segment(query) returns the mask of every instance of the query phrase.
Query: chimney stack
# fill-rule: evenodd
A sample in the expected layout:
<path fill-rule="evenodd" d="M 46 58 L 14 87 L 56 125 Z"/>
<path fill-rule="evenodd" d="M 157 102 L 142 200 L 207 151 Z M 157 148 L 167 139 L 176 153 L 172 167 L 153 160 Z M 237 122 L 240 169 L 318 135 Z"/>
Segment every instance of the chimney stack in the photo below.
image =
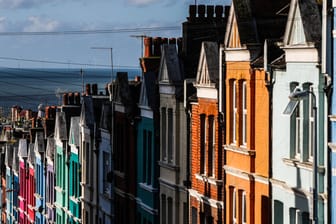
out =
<path fill-rule="evenodd" d="M 154 51 L 154 55 L 152 56 L 160 56 L 161 54 L 161 44 L 162 42 L 161 37 L 156 37 L 153 39 Z"/>
<path fill-rule="evenodd" d="M 69 94 L 65 93 L 63 95 L 63 105 L 68 105 L 68 95 Z"/>
<path fill-rule="evenodd" d="M 91 88 L 90 84 L 86 84 L 86 91 L 85 95 L 88 95 L 86 96 L 91 95 Z"/>
<path fill-rule="evenodd" d="M 213 18 L 214 14 L 214 6 L 212 5 L 207 5 L 207 18 Z"/>
<path fill-rule="evenodd" d="M 150 37 L 145 37 L 144 40 L 144 48 L 145 46 L 144 52 L 145 50 L 144 54 L 144 57 L 151 57 L 152 55 L 152 38 Z"/>
<path fill-rule="evenodd" d="M 68 95 L 68 99 L 69 105 L 74 105 L 74 94 L 73 93 L 69 93 Z"/>
<path fill-rule="evenodd" d="M 176 45 L 176 38 L 169 38 L 169 44 L 171 44 Z"/>
<path fill-rule="evenodd" d="M 219 5 L 217 5 L 216 4 L 215 9 L 216 18 L 219 19 L 223 17 L 223 6 Z"/>
<path fill-rule="evenodd" d="M 92 95 L 98 95 L 98 85 L 96 84 L 92 84 Z"/>
<path fill-rule="evenodd" d="M 74 96 L 75 98 L 75 105 L 80 105 L 81 101 L 80 103 L 80 93 L 78 92 L 76 92 Z"/>
<path fill-rule="evenodd" d="M 205 17 L 205 5 L 198 5 L 198 16 L 200 19 L 204 19 Z"/>

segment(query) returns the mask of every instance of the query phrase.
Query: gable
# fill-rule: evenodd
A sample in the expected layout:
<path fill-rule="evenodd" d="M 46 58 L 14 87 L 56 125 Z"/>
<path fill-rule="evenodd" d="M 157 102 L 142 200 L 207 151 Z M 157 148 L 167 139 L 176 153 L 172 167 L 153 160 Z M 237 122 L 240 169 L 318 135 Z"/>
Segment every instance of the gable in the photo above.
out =
<path fill-rule="evenodd" d="M 141 89 L 139 103 L 140 106 L 149 106 L 148 103 L 147 93 L 146 88 L 146 84 L 145 84 L 146 82 L 144 78 L 142 84 Z"/>
<path fill-rule="evenodd" d="M 314 43 L 318 43 L 321 42 L 321 38 L 322 26 L 320 11 L 319 7 L 316 2 L 317 1 L 311 0 L 302 1 L 300 0 L 293 0 L 291 3 L 289 14 L 287 21 L 286 30 L 284 37 L 284 46 L 296 46 L 294 45 L 314 46 Z"/>
<path fill-rule="evenodd" d="M 294 9 L 293 19 L 291 25 L 291 29 L 289 36 L 289 43 L 287 44 L 292 45 L 305 44 L 306 42 L 305 34 L 304 33 L 304 29 L 302 21 L 301 13 L 300 12 L 299 6 L 297 3 Z"/>
<path fill-rule="evenodd" d="M 218 50 L 217 43 L 213 42 L 203 42 L 202 45 L 199 63 L 196 80 L 196 85 L 208 86 L 212 86 L 217 83 L 218 83 L 219 75 L 219 63 Z"/>
<path fill-rule="evenodd" d="M 167 59 L 163 58 L 163 63 L 161 64 L 160 71 L 161 76 L 160 77 L 160 81 L 165 82 L 169 82 L 168 72 L 167 67 L 166 60 Z"/>
<path fill-rule="evenodd" d="M 238 28 L 236 17 L 234 13 L 233 12 L 232 21 L 230 23 L 229 38 L 228 36 L 227 48 L 241 48 L 241 44 L 240 39 Z"/>

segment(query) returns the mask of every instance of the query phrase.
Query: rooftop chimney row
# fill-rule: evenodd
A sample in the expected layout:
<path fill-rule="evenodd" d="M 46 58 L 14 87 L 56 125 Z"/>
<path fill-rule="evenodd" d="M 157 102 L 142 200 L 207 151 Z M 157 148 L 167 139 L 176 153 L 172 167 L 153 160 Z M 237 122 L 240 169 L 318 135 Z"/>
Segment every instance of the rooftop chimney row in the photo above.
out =
<path fill-rule="evenodd" d="M 225 18 L 223 17 L 228 16 L 229 11 L 229 7 L 225 7 L 225 12 L 223 16 L 224 8 L 222 5 L 215 5 L 217 6 L 209 5 L 190 5 L 189 8 L 189 20 L 202 19 L 214 19 L 212 18 L 220 19 Z"/>
<path fill-rule="evenodd" d="M 164 44 L 170 44 L 177 45 L 178 52 L 180 52 L 182 49 L 182 38 L 171 38 L 153 37 L 145 37 L 144 40 L 144 57 L 149 57 L 154 56 L 158 57 L 161 56 L 161 46 Z"/>

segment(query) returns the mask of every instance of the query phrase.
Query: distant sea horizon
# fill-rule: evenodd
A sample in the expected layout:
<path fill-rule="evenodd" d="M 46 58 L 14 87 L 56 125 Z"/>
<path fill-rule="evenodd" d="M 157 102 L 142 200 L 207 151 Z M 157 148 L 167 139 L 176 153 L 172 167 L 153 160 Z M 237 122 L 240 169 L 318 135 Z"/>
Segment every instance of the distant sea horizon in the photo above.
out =
<path fill-rule="evenodd" d="M 64 92 L 82 92 L 86 84 L 98 84 L 98 92 L 105 92 L 105 86 L 112 81 L 110 79 L 115 79 L 117 72 L 127 72 L 129 80 L 133 80 L 137 76 L 141 76 L 141 70 L 136 68 L 115 68 L 111 78 L 111 69 L 105 68 L 83 68 L 81 74 L 81 68 L 0 68 L 0 114 L 7 114 L 11 107 L 15 106 L 19 106 L 24 109 L 30 109 L 37 112 L 38 105 L 43 104 L 44 106 L 53 105 L 59 105 L 61 102 L 61 97 Z"/>

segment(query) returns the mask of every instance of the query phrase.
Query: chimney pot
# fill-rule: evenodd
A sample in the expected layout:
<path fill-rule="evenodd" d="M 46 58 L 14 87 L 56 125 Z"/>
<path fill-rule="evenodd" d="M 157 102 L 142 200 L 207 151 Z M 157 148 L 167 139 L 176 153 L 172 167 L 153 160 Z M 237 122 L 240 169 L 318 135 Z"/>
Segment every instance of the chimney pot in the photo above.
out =
<path fill-rule="evenodd" d="M 228 18 L 230 11 L 230 6 L 225 6 L 225 11 L 224 16 Z"/>
<path fill-rule="evenodd" d="M 205 5 L 198 5 L 198 17 L 201 18 L 205 18 Z"/>
<path fill-rule="evenodd" d="M 177 39 L 177 46 L 178 54 L 182 53 L 182 47 L 183 37 L 182 39 L 181 37 Z"/>
<path fill-rule="evenodd" d="M 50 115 L 50 109 L 52 109 L 48 106 L 46 106 L 45 109 L 45 118 L 48 119 L 49 119 Z"/>
<path fill-rule="evenodd" d="M 65 93 L 63 95 L 63 105 L 68 105 L 68 95 L 69 94 Z"/>
<path fill-rule="evenodd" d="M 214 14 L 214 6 L 212 5 L 208 5 L 207 8 L 207 18 L 213 18 Z"/>
<path fill-rule="evenodd" d="M 108 96 L 109 94 L 108 88 L 108 84 L 106 84 L 105 89 L 105 95 Z"/>
<path fill-rule="evenodd" d="M 98 85 L 96 84 L 92 84 L 92 95 L 98 95 Z"/>
<path fill-rule="evenodd" d="M 80 93 L 78 92 L 76 92 L 74 98 L 75 96 L 75 103 L 76 105 L 80 105 Z"/>
<path fill-rule="evenodd" d="M 86 93 L 87 97 L 89 95 L 91 95 L 91 88 L 90 84 L 86 84 Z"/>
<path fill-rule="evenodd" d="M 73 93 L 69 93 L 68 95 L 68 99 L 69 105 L 74 105 L 74 94 Z"/>
<path fill-rule="evenodd" d="M 220 5 L 216 5 L 215 10 L 216 18 L 222 18 L 223 16 L 223 6 Z"/>
<path fill-rule="evenodd" d="M 176 38 L 170 38 L 169 40 L 169 44 L 171 44 L 175 45 L 176 43 Z"/>
<path fill-rule="evenodd" d="M 151 57 L 152 55 L 152 38 L 150 37 L 145 37 L 144 40 L 144 44 L 145 48 L 144 57 Z"/>
<path fill-rule="evenodd" d="M 156 37 L 153 39 L 154 51 L 154 56 L 160 56 L 161 54 L 161 44 L 162 42 L 161 37 Z"/>
<path fill-rule="evenodd" d="M 189 8 L 189 18 L 190 20 L 194 20 L 196 17 L 196 13 L 197 9 L 196 11 L 196 5 L 190 5 Z"/>

